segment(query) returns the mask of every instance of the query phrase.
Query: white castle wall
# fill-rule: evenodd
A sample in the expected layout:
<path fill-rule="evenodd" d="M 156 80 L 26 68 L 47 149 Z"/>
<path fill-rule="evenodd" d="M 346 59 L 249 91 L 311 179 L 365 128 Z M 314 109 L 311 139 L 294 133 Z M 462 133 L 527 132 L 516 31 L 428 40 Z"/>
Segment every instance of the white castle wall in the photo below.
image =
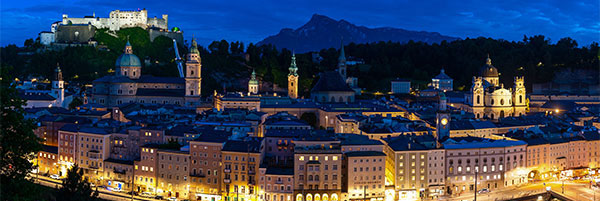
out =
<path fill-rule="evenodd" d="M 162 15 L 162 18 L 159 19 L 155 17 L 151 18 L 148 18 L 147 9 L 136 11 L 126 11 L 114 10 L 109 13 L 109 18 L 92 17 L 76 18 L 69 18 L 67 14 L 63 14 L 62 25 L 75 24 L 90 24 L 100 29 L 105 28 L 115 31 L 123 28 L 136 27 L 140 27 L 145 29 L 151 27 L 157 27 L 163 29 L 168 29 L 168 15 Z"/>

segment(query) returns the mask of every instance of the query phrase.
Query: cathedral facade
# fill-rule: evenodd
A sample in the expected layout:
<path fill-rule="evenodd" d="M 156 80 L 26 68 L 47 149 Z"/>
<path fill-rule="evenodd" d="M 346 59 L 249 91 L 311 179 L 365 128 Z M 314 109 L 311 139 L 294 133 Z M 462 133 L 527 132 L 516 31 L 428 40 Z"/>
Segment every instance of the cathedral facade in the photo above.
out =
<path fill-rule="evenodd" d="M 514 86 L 511 88 L 505 88 L 503 84 L 500 85 L 498 69 L 492 65 L 491 59 L 488 57 L 485 64 L 480 70 L 480 76 L 473 76 L 471 89 L 467 96 L 467 102 L 470 107 L 471 112 L 478 118 L 497 119 L 512 116 L 519 116 L 525 114 L 527 107 L 526 92 L 524 82 L 524 77 L 518 76 L 514 78 Z"/>
<path fill-rule="evenodd" d="M 186 56 L 186 73 L 185 78 L 177 77 L 157 77 L 146 75 L 141 75 L 142 69 L 140 60 L 133 52 L 132 47 L 128 41 L 123 53 L 116 61 L 115 65 L 116 71 L 115 75 L 108 75 L 93 81 L 92 98 L 92 102 L 107 106 L 115 106 L 126 103 L 133 103 L 172 104 L 192 107 L 199 104 L 201 92 L 201 61 L 195 40 L 193 40 L 191 50 Z"/>

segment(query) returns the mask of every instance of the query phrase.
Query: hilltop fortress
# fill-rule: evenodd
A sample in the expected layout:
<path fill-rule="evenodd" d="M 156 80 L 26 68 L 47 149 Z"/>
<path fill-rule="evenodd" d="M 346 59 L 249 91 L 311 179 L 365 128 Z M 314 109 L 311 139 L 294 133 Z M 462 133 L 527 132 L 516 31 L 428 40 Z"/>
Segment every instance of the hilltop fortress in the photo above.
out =
<path fill-rule="evenodd" d="M 140 27 L 145 29 L 150 28 L 168 29 L 168 15 L 164 13 L 160 19 L 156 17 L 150 18 L 148 17 L 148 13 L 146 9 L 134 11 L 127 11 L 115 10 L 110 12 L 108 18 L 104 18 L 96 17 L 94 13 L 92 16 L 86 16 L 82 18 L 70 18 L 67 14 L 63 14 L 62 19 L 62 25 L 83 24 L 89 24 L 94 26 L 100 29 L 104 28 L 108 28 L 109 30 L 116 31 L 122 28 L 136 27 Z"/>

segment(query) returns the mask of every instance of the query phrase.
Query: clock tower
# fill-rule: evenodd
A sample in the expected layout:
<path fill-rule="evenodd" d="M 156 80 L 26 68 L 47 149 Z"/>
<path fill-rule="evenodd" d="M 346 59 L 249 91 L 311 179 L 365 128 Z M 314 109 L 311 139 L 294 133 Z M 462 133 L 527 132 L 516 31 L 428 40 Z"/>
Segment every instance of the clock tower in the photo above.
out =
<path fill-rule="evenodd" d="M 436 140 L 439 142 L 447 137 L 450 137 L 449 131 L 449 127 L 451 119 L 450 117 L 450 113 L 447 108 L 447 99 L 444 93 L 440 91 L 439 97 L 439 101 L 438 110 L 436 114 Z"/>

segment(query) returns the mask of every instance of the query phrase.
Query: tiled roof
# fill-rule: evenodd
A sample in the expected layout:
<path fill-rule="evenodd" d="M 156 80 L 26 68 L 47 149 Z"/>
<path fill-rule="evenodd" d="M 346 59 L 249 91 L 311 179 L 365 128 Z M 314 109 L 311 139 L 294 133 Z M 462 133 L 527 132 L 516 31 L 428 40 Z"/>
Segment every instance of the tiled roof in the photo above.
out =
<path fill-rule="evenodd" d="M 43 146 L 43 151 L 49 153 L 58 154 L 58 147 L 54 146 L 45 145 L 41 145 Z"/>
<path fill-rule="evenodd" d="M 352 152 L 348 152 L 346 153 L 347 157 L 355 157 L 372 156 L 386 156 L 386 154 L 382 152 L 378 151 L 356 151 Z"/>
<path fill-rule="evenodd" d="M 230 140 L 226 142 L 222 150 L 222 151 L 241 152 L 260 153 L 261 143 L 262 139 L 256 138 L 252 138 L 249 140 L 244 141 L 238 140 Z"/>
<path fill-rule="evenodd" d="M 315 92 L 336 91 L 343 91 L 354 92 L 346 83 L 338 72 L 332 71 L 322 72 L 321 74 L 318 81 L 312 89 L 311 92 Z"/>
<path fill-rule="evenodd" d="M 22 92 L 20 93 L 19 94 L 20 98 L 24 100 L 30 100 L 47 101 L 52 101 L 57 99 L 46 93 L 42 93 L 26 92 Z"/>
<path fill-rule="evenodd" d="M 136 81 L 139 83 L 161 83 L 180 84 L 185 84 L 185 80 L 184 78 L 176 77 L 156 77 L 148 75 L 143 75 Z"/>
<path fill-rule="evenodd" d="M 136 93 L 136 96 L 153 96 L 172 97 L 184 97 L 185 95 L 185 89 L 153 89 L 143 88 L 139 88 Z"/>

